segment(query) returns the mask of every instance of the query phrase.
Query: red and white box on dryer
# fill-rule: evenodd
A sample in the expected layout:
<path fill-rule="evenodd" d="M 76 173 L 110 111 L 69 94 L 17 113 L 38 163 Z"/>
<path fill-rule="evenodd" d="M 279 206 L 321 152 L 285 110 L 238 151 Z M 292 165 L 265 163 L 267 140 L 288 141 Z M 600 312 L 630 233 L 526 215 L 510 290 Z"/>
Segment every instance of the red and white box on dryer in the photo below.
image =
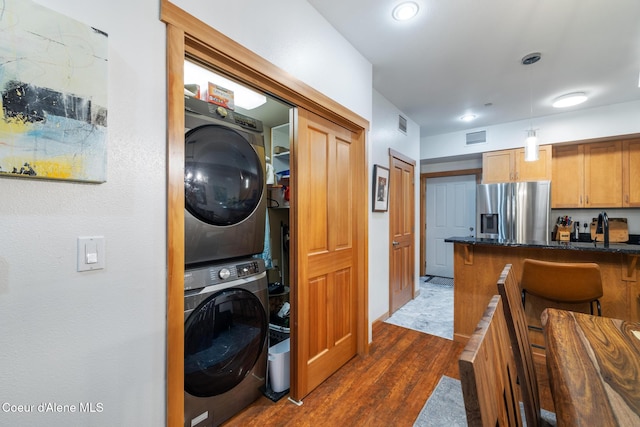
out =
<path fill-rule="evenodd" d="M 234 110 L 235 106 L 234 99 L 234 92 L 225 88 L 210 82 L 208 82 L 208 89 L 206 98 L 207 102 L 218 105 L 230 110 Z"/>

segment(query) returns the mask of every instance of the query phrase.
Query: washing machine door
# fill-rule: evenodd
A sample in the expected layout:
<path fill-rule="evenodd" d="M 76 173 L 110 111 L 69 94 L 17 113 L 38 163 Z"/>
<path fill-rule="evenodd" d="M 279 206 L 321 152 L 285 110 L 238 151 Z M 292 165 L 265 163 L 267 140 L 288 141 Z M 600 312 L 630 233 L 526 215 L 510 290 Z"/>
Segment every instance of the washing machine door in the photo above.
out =
<path fill-rule="evenodd" d="M 214 294 L 201 303 L 185 321 L 185 392 L 200 397 L 210 397 L 224 393 L 234 388 L 250 373 L 257 361 L 264 347 L 268 330 L 268 320 L 263 306 L 256 295 L 244 289 L 228 288 Z"/>
<path fill-rule="evenodd" d="M 187 132 L 185 136 L 185 207 L 196 218 L 211 225 L 222 226 L 238 224 L 250 216 L 259 205 L 264 189 L 264 180 L 262 162 L 250 142 L 237 131 L 220 125 L 203 125 Z"/>

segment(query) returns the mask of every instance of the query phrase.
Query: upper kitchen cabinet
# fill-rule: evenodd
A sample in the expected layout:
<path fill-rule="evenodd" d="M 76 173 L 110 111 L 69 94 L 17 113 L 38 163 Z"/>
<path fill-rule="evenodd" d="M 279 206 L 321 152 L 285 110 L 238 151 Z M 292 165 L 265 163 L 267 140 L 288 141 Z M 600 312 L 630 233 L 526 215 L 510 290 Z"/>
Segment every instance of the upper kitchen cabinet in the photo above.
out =
<path fill-rule="evenodd" d="M 553 146 L 552 175 L 552 208 L 563 208 L 584 207 L 584 149 L 583 145 Z"/>
<path fill-rule="evenodd" d="M 539 160 L 530 162 L 525 161 L 525 148 L 515 149 L 516 171 L 516 181 L 528 181 L 551 180 L 552 176 L 552 147 L 549 145 L 539 146 Z"/>
<path fill-rule="evenodd" d="M 552 162 L 552 154 L 551 145 L 539 146 L 539 160 L 532 162 L 526 162 L 524 159 L 524 148 L 509 150 L 503 150 L 483 153 L 483 183 L 513 182 L 526 181 L 551 180 Z"/>
<path fill-rule="evenodd" d="M 553 147 L 552 202 L 552 208 L 584 208 L 623 207 L 622 141 L 608 141 L 604 142 Z"/>
<path fill-rule="evenodd" d="M 514 163 L 512 150 L 504 150 L 500 151 L 485 152 L 483 155 L 483 183 L 509 182 L 513 180 L 514 175 L 513 173 Z"/>
<path fill-rule="evenodd" d="M 621 141 L 609 141 L 611 142 L 593 143 L 584 145 L 584 181 L 585 207 L 589 208 L 608 207 L 622 207 L 622 158 Z"/>
<path fill-rule="evenodd" d="M 622 168 L 623 174 L 623 207 L 640 207 L 640 139 L 635 139 L 633 140 L 628 140 L 623 142 L 623 164 Z"/>

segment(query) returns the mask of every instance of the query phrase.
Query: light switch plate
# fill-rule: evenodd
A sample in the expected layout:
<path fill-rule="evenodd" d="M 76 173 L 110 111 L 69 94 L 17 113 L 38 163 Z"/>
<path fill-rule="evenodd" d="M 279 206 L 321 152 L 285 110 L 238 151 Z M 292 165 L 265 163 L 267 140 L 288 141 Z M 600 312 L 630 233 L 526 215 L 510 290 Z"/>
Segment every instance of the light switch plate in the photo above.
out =
<path fill-rule="evenodd" d="M 103 269 L 105 265 L 105 244 L 103 236 L 91 236 L 89 237 L 78 237 L 77 254 L 77 271 L 79 272 Z"/>

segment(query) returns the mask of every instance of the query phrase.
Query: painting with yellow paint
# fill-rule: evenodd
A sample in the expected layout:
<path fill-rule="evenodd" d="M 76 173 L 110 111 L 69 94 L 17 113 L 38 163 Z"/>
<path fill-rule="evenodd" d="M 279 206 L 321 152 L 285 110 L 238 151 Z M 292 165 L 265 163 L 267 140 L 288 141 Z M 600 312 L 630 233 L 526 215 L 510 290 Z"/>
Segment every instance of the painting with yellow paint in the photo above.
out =
<path fill-rule="evenodd" d="M 3 0 L 0 7 L 0 104 L 0 177 L 70 180 L 101 183 L 106 181 L 107 133 L 107 86 L 108 70 L 106 33 L 28 0 Z"/>

